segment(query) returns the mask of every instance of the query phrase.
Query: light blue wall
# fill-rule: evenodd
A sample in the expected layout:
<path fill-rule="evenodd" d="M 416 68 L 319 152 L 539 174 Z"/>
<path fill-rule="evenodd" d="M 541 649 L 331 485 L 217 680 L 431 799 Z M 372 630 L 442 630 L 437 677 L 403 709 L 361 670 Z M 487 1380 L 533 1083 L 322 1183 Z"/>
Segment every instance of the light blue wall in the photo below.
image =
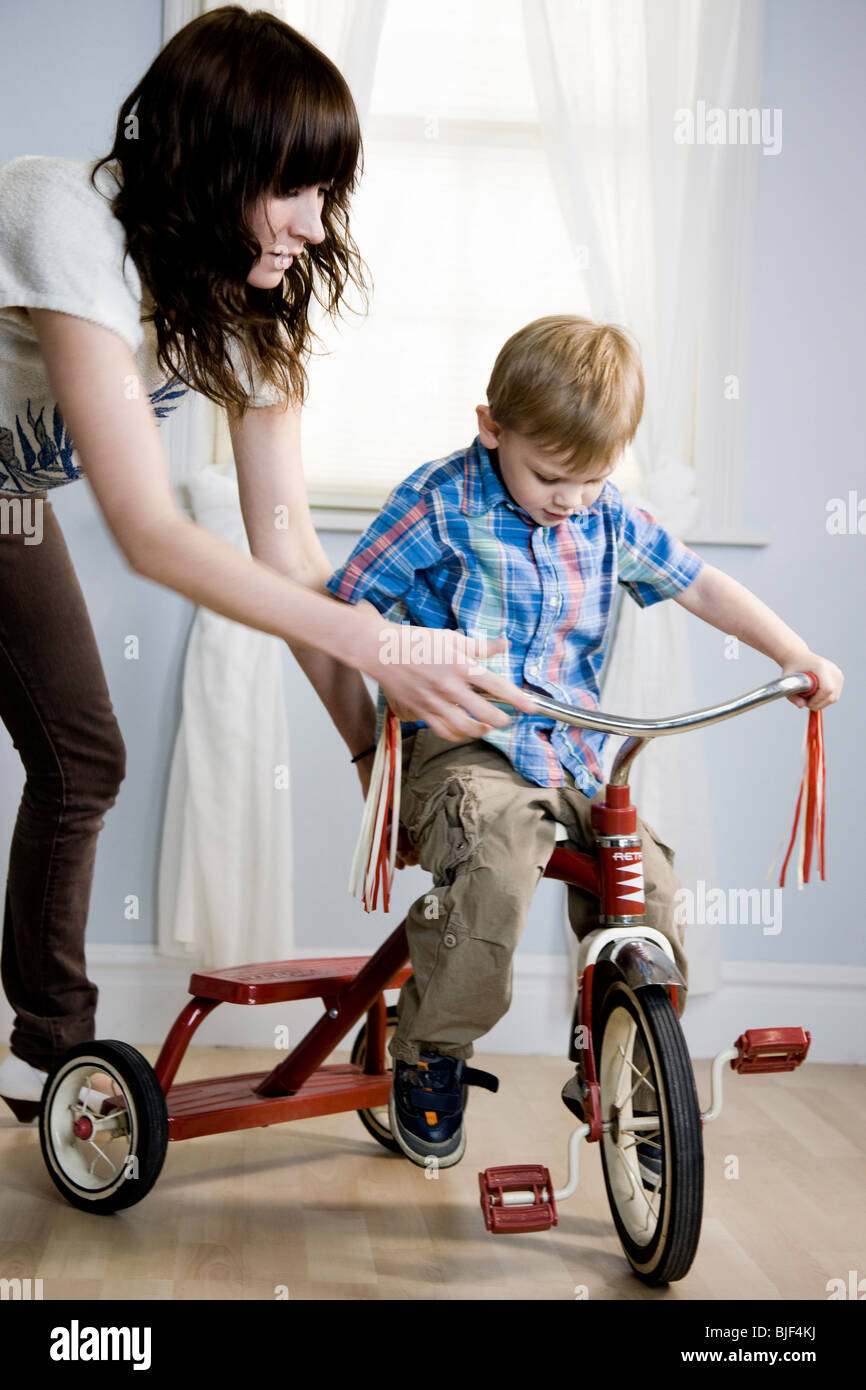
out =
<path fill-rule="evenodd" d="M 192 607 L 187 601 L 140 579 L 126 568 L 84 483 L 55 490 L 52 500 L 72 554 L 95 629 L 112 696 L 128 749 L 128 775 L 100 838 L 89 925 L 90 940 L 151 940 L 154 872 L 168 760 L 177 719 L 180 664 Z M 0 90 L 0 160 L 36 153 L 93 159 L 110 149 L 118 108 L 160 49 L 162 29 L 162 0 L 5 0 L 0 10 L 0 52 L 3 56 Z M 21 765 L 5 729 L 0 724 L 0 854 L 5 862 L 23 780 Z M 138 922 L 126 922 L 123 913 L 124 896 L 133 892 L 141 895 L 144 913 Z M 129 632 L 139 635 L 143 659 L 136 663 L 123 660 L 123 639 Z"/>
<path fill-rule="evenodd" d="M 855 489 L 866 498 L 862 423 L 866 276 L 863 243 L 866 203 L 862 173 L 866 96 L 862 76 L 866 45 L 866 7 L 857 0 L 768 0 L 762 105 L 783 110 L 783 147 L 779 156 L 759 158 L 750 372 L 743 397 L 747 411 L 748 521 L 755 530 L 771 530 L 774 542 L 766 549 L 708 549 L 705 556 L 761 596 L 819 653 L 835 661 L 847 675 L 842 701 L 824 714 L 827 767 L 827 881 L 814 880 L 801 891 L 785 889 L 783 931 L 769 938 L 754 926 L 727 927 L 722 940 L 726 958 L 861 963 L 866 960 L 859 883 L 863 810 L 863 596 L 866 579 L 866 535 L 830 536 L 826 529 L 826 503 Z M 705 743 L 715 801 L 719 880 L 723 886 L 760 886 L 780 838 L 792 825 L 805 713 L 785 702 L 706 732 Z M 759 682 L 773 665 L 746 647 L 737 663 L 723 660 L 721 635 L 694 621 L 692 649 L 700 704 Z"/>
<path fill-rule="evenodd" d="M 775 536 L 766 550 L 706 548 L 705 556 L 758 593 L 818 650 L 836 660 L 848 674 L 845 698 L 826 718 L 828 766 L 828 882 L 786 892 L 783 933 L 768 939 L 757 927 L 727 927 L 723 945 L 727 958 L 854 963 L 865 959 L 860 914 L 843 906 L 856 901 L 860 811 L 862 646 L 860 595 L 866 575 L 866 536 L 829 537 L 824 526 L 827 499 L 864 486 L 859 408 L 864 308 L 862 147 L 866 8 L 855 0 L 768 0 L 763 104 L 783 109 L 783 153 L 760 159 L 751 368 L 741 396 L 747 412 L 748 523 Z M 127 572 L 84 486 L 61 489 L 53 497 L 90 609 L 129 757 L 128 776 L 100 839 L 89 929 L 91 941 L 151 941 L 159 835 L 191 604 Z M 0 49 L 8 55 L 0 91 L 0 159 L 36 152 L 91 156 L 106 150 L 117 107 L 159 48 L 161 7 L 157 0 L 120 3 L 7 2 L 0 12 Z M 427 880 L 418 869 L 399 876 L 395 914 L 366 919 L 344 890 L 361 805 L 353 772 L 322 708 L 286 654 L 287 685 L 292 731 L 296 942 L 301 946 L 345 947 L 354 952 L 373 947 Z M 715 808 L 719 886 L 761 886 L 773 851 L 792 818 L 804 714 L 786 703 L 718 727 L 704 735 Z M 773 664 L 744 647 L 737 662 L 724 660 L 722 635 L 691 618 L 691 637 L 699 704 L 747 689 L 772 675 Z M 559 885 L 542 884 L 521 950 L 560 953 L 564 948 Z M 0 846 L 8 845 L 20 790 L 20 765 L 6 733 L 0 727 Z M 336 564 L 347 554 L 355 537 L 329 533 L 323 541 Z M 141 897 L 141 919 L 125 922 L 122 900 L 131 892 Z M 133 632 L 141 639 L 141 660 L 124 661 L 123 638 Z"/>
<path fill-rule="evenodd" d="M 4 0 L 0 10 L 0 52 L 3 56 L 0 90 L 0 162 L 24 154 L 48 154 L 72 157 L 97 157 L 111 147 L 118 108 L 160 49 L 162 29 L 162 0 Z"/>

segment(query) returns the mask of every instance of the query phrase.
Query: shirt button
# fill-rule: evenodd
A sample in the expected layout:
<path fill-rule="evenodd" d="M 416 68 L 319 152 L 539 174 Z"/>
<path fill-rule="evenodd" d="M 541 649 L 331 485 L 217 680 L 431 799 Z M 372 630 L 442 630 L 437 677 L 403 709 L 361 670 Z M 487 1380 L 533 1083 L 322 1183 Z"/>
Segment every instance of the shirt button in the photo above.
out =
<path fill-rule="evenodd" d="M 529 673 L 534 676 L 538 676 L 540 668 L 537 664 L 529 667 Z"/>
<path fill-rule="evenodd" d="M 453 933 L 449 932 L 443 936 L 443 944 L 447 947 L 454 947 L 457 943 L 457 938 Z"/>
<path fill-rule="evenodd" d="M 549 600 L 550 606 L 554 607 L 558 607 L 560 601 L 558 595 L 551 595 Z"/>

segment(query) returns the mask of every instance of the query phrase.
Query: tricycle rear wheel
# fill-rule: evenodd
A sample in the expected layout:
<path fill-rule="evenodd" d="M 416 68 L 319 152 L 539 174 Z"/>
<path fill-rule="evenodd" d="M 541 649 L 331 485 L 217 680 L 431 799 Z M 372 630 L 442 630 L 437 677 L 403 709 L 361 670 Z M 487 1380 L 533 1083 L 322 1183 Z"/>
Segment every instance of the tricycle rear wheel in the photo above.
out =
<path fill-rule="evenodd" d="M 390 1152 L 402 1155 L 402 1150 L 394 1138 L 391 1130 L 387 1100 L 384 1105 L 361 1110 L 357 1112 L 365 1128 L 378 1143 Z M 363 1067 L 366 1059 L 367 1045 L 367 1027 L 366 1022 L 356 1037 L 351 1054 L 351 1063 Z M 393 1070 L 393 1062 L 387 1051 L 387 1043 L 397 1026 L 398 1011 L 396 1004 L 387 1007 L 386 1038 L 386 1065 L 388 1070 Z"/>
<path fill-rule="evenodd" d="M 164 1095 L 153 1068 L 136 1049 L 118 1040 L 86 1042 L 73 1047 L 50 1073 L 44 1087 L 40 1115 L 40 1143 L 51 1180 L 66 1199 L 79 1209 L 107 1215 L 137 1203 L 151 1190 L 163 1166 L 168 1144 L 168 1114 Z M 113 1081 L 114 1095 L 98 1102 L 88 1080 L 93 1073 L 107 1074 Z M 83 1087 L 86 1100 L 79 1099 Z"/>

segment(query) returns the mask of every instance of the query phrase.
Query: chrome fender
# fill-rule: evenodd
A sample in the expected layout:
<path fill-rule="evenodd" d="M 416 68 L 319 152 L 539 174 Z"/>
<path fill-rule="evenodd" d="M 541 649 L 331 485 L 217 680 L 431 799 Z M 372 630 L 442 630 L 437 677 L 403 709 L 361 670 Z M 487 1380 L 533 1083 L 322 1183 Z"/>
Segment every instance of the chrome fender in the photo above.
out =
<path fill-rule="evenodd" d="M 631 938 L 620 942 L 614 941 L 604 948 L 599 960 L 606 960 L 633 990 L 652 984 L 668 985 L 673 984 L 687 988 L 686 982 L 678 968 L 668 954 L 652 941 Z"/>

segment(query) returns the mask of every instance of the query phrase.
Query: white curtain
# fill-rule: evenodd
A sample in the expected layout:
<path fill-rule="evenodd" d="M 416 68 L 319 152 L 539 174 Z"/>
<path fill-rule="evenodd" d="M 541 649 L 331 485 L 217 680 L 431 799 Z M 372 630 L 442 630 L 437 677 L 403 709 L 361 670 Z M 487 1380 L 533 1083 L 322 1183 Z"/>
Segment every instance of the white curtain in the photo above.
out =
<path fill-rule="evenodd" d="M 740 406 L 725 395 L 725 375 L 742 373 L 748 309 L 750 231 L 753 225 L 755 147 L 677 143 L 674 112 L 704 105 L 723 109 L 759 107 L 763 0 L 622 0 L 577 4 L 562 0 L 523 0 L 526 35 L 546 147 L 564 216 L 582 252 L 594 317 L 627 325 L 640 341 L 647 385 L 644 418 L 621 486 L 628 501 L 650 510 L 674 535 L 685 536 L 701 519 L 697 492 L 711 504 L 703 514 L 704 524 L 736 526 L 742 485 Z M 624 596 L 602 690 L 601 707 L 612 712 L 648 717 L 693 709 L 696 703 L 688 652 L 688 615 L 671 600 L 643 610 Z M 677 851 L 677 870 L 687 888 L 698 878 L 716 882 L 713 825 L 701 733 L 656 740 L 639 755 L 630 780 L 638 810 Z M 693 925 L 688 936 L 691 992 L 709 992 L 719 984 L 719 929 Z M 620 741 L 611 739 L 606 772 Z"/>
<path fill-rule="evenodd" d="M 201 609 L 195 615 L 185 659 L 181 718 L 177 733 L 163 822 L 157 901 L 157 948 L 165 955 L 194 957 L 200 968 L 217 968 L 240 962 L 286 958 L 293 952 L 291 826 L 288 726 L 283 674 L 284 648 L 279 640 Z M 233 460 L 216 461 L 217 407 L 191 391 L 166 432 L 172 479 L 184 505 L 197 522 L 248 554 Z M 385 0 L 300 0 L 273 6 L 247 4 L 247 9 L 268 8 L 304 33 L 333 58 L 350 83 L 362 119 L 369 99 Z M 164 0 L 164 42 L 197 15 L 217 6 L 207 0 Z"/>
<path fill-rule="evenodd" d="M 288 776 L 289 736 L 283 682 L 283 642 L 200 607 L 192 627 L 184 668 L 181 719 L 177 735 L 164 816 L 158 887 L 158 949 L 165 955 L 195 955 L 202 967 L 213 968 L 249 961 L 285 958 L 292 950 L 291 814 Z M 191 476 L 188 484 L 191 512 L 197 523 L 248 554 L 249 550 L 240 513 L 236 477 L 207 466 Z"/>

